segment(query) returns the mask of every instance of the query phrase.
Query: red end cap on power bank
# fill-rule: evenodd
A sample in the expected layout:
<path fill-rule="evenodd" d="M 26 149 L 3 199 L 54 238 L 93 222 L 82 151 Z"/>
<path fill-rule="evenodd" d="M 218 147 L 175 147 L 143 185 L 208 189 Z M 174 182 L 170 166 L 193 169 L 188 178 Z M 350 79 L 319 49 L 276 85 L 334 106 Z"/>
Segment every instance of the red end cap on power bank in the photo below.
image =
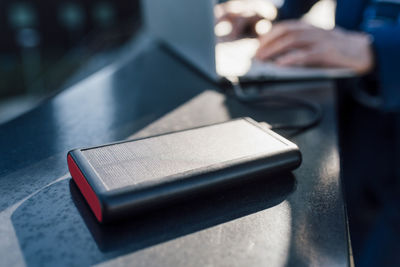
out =
<path fill-rule="evenodd" d="M 98 221 L 101 222 L 103 221 L 102 214 L 101 205 L 99 200 L 97 196 L 90 185 L 89 184 L 81 171 L 70 154 L 69 153 L 67 157 L 68 167 L 71 175 L 73 179 L 77 185 L 81 193 L 82 193 L 94 214 Z"/>

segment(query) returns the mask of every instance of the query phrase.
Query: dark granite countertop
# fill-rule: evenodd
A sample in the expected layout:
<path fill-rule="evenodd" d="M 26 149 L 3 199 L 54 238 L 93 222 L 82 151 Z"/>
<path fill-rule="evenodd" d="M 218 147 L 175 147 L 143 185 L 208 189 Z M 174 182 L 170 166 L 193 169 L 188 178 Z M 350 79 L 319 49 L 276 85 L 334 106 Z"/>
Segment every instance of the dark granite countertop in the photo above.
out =
<path fill-rule="evenodd" d="M 345 211 L 339 176 L 340 171 L 335 116 L 335 102 L 333 89 L 328 83 L 295 94 L 322 103 L 325 117 L 320 125 L 306 132 L 290 137 L 301 149 L 304 163 L 292 174 L 277 174 L 209 194 L 175 206 L 110 225 L 99 225 L 81 197 L 67 170 L 66 153 L 73 148 L 90 146 L 123 139 L 155 134 L 223 121 L 236 117 L 248 116 L 260 121 L 274 122 L 305 120 L 311 114 L 288 107 L 256 107 L 242 104 L 233 97 L 223 93 L 217 84 L 211 82 L 142 35 L 130 54 L 44 102 L 38 107 L 19 118 L 0 126 L 0 266 L 81 266 L 92 265 L 169 266 L 326 266 L 348 265 L 349 261 Z"/>

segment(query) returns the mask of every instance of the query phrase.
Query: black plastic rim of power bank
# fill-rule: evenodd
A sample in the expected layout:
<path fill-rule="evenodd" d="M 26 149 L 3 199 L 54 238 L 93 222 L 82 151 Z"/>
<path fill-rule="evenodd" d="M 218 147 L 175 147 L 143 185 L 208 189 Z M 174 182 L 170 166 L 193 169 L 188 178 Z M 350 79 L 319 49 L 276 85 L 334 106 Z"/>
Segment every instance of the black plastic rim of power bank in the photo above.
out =
<path fill-rule="evenodd" d="M 67 156 L 68 167 L 72 177 L 96 218 L 99 222 L 104 223 L 135 215 L 142 212 L 162 207 L 185 198 L 205 191 L 210 188 L 214 188 L 235 182 L 246 180 L 260 174 L 267 174 L 284 171 L 290 171 L 298 167 L 301 163 L 301 154 L 299 150 L 294 150 L 281 154 L 277 154 L 271 157 L 265 158 L 266 157 L 257 158 L 251 161 L 238 163 L 212 172 L 206 172 L 190 177 L 166 184 L 162 184 L 146 188 L 133 189 L 130 187 L 109 191 L 105 190 L 101 180 L 83 155 L 81 151 L 86 149 L 76 149 L 69 152 Z M 130 142 L 135 140 L 128 140 L 116 143 Z"/>

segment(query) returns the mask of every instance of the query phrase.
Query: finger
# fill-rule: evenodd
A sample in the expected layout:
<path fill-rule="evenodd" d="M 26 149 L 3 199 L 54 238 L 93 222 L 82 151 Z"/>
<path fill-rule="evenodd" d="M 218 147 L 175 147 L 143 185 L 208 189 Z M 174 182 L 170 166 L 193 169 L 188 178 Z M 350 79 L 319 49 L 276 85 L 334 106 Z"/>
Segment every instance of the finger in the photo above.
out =
<path fill-rule="evenodd" d="M 276 59 L 275 63 L 281 66 L 303 66 L 307 60 L 307 56 L 308 58 L 310 55 L 309 51 L 299 50 L 297 51 L 291 52 L 280 57 Z"/>
<path fill-rule="evenodd" d="M 269 45 L 270 43 L 274 42 L 278 39 L 289 33 L 291 33 L 302 30 L 304 28 L 301 22 L 295 21 L 284 21 L 286 22 L 281 22 L 273 25 L 270 32 L 260 37 L 260 47 Z"/>
<path fill-rule="evenodd" d="M 231 39 L 236 39 L 241 36 L 245 33 L 245 29 L 248 27 L 249 23 L 247 19 L 242 17 L 236 17 L 235 20 L 231 21 L 231 23 L 232 29 L 230 34 L 229 35 Z"/>
<path fill-rule="evenodd" d="M 277 56 L 283 53 L 286 53 L 291 50 L 298 48 L 302 48 L 310 44 L 309 40 L 305 36 L 297 34 L 288 34 L 280 38 L 266 46 L 261 47 L 257 50 L 256 54 L 256 58 L 260 60 L 267 60 Z"/>
<path fill-rule="evenodd" d="M 316 50 L 312 49 L 302 49 L 294 51 L 293 51 L 284 55 L 280 57 L 275 61 L 278 65 L 283 66 L 318 66 L 322 67 L 324 66 L 323 62 L 324 62 L 321 54 L 319 54 Z"/>
<path fill-rule="evenodd" d="M 229 13 L 224 13 L 224 14 L 218 17 L 217 16 L 216 23 L 218 23 L 222 21 L 227 21 L 231 22 L 235 20 L 238 16 L 237 14 Z"/>

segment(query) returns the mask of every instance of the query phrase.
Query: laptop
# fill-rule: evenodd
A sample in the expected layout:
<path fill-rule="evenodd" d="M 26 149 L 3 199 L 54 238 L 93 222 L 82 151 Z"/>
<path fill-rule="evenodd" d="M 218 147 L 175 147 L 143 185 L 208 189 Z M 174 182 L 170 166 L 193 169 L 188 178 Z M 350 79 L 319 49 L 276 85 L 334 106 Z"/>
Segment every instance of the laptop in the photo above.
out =
<path fill-rule="evenodd" d="M 143 0 L 142 4 L 145 26 L 152 35 L 165 44 L 175 52 L 194 65 L 202 72 L 216 81 L 231 80 L 246 82 L 271 81 L 303 81 L 342 78 L 354 76 L 353 72 L 347 69 L 329 68 L 285 67 L 280 67 L 271 62 L 264 62 L 258 61 L 253 58 L 259 44 L 256 38 L 241 39 L 228 42 L 219 42 L 214 32 L 215 22 L 214 10 L 217 0 Z"/>

